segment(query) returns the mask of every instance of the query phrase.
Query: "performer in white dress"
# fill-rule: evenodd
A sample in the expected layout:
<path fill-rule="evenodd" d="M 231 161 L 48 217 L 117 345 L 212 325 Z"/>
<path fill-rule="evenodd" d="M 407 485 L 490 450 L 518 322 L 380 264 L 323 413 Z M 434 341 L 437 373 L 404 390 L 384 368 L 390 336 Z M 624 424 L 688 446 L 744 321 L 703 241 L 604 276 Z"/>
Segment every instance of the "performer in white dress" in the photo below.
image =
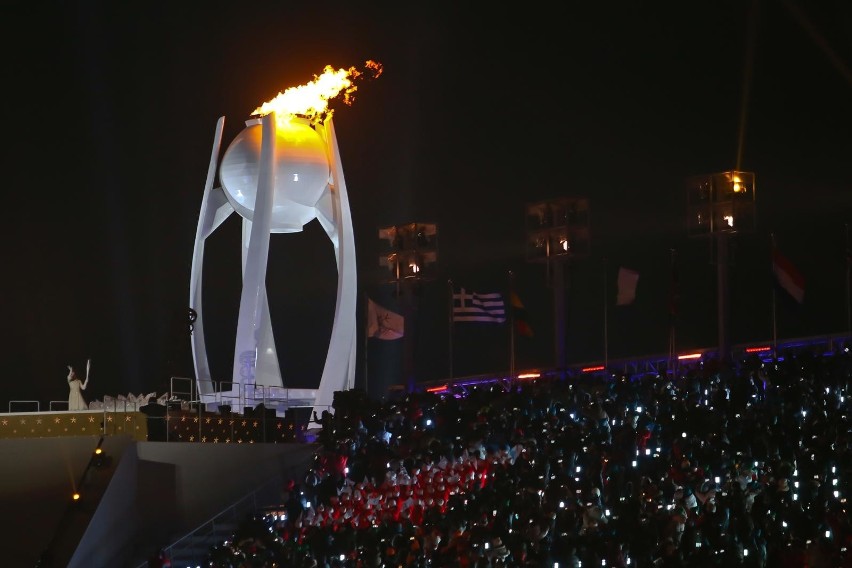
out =
<path fill-rule="evenodd" d="M 81 381 L 71 365 L 68 365 L 69 374 L 67 378 L 69 387 L 69 394 L 68 411 L 74 411 L 87 410 L 88 406 L 81 392 L 86 389 L 89 380 L 90 362 L 90 358 L 86 364 L 86 374 L 85 381 Z"/>

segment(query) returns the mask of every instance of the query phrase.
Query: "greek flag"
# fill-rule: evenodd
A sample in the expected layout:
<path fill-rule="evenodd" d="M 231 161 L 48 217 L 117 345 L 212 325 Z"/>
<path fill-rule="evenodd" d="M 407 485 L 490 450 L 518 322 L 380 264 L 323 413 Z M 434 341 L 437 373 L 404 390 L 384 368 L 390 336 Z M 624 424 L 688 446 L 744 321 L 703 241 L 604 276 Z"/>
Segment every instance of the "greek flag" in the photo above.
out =
<path fill-rule="evenodd" d="M 506 319 L 505 305 L 501 293 L 483 293 L 467 292 L 463 287 L 459 292 L 453 292 L 453 322 L 505 323 Z"/>

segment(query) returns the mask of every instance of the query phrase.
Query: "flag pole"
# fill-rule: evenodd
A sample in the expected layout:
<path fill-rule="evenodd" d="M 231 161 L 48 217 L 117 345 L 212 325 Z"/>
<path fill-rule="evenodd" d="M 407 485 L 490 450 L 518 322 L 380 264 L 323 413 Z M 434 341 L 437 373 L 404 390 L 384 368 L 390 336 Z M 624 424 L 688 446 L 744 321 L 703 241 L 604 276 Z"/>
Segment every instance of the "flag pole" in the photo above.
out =
<path fill-rule="evenodd" d="M 608 307 L 607 303 L 608 295 L 608 285 L 607 276 L 608 260 L 605 256 L 603 259 L 603 297 L 604 339 L 604 364 L 605 370 L 608 366 Z"/>
<path fill-rule="evenodd" d="M 454 299 L 453 283 L 451 279 L 447 280 L 449 296 L 448 294 L 448 358 L 449 378 L 451 382 L 453 378 L 453 335 L 454 319 L 453 315 Z"/>
<path fill-rule="evenodd" d="M 366 324 L 364 330 L 364 385 L 365 395 L 369 396 L 369 364 L 368 360 L 369 346 L 369 335 L 368 331 L 369 327 L 369 297 L 365 291 L 364 295 L 365 303 L 364 301 L 365 319 Z"/>
<path fill-rule="evenodd" d="M 777 311 L 776 290 L 775 279 L 778 277 L 774 274 L 775 270 L 773 257 L 775 253 L 775 240 L 774 233 L 770 233 L 770 243 L 771 249 L 770 260 L 771 280 L 770 278 L 771 286 L 772 333 L 773 354 L 776 361 L 778 357 L 777 346 Z"/>
<path fill-rule="evenodd" d="M 677 251 L 675 248 L 670 248 L 670 279 L 669 302 L 669 321 L 668 368 L 672 370 L 672 379 L 676 378 L 677 373 L 676 364 L 676 329 L 677 297 L 679 283 L 677 277 L 677 263 L 676 259 Z"/>
<path fill-rule="evenodd" d="M 514 274 L 510 269 L 508 273 L 509 287 L 508 307 L 509 309 L 509 359 L 510 385 L 514 385 L 516 365 L 515 338 L 515 324 L 514 291 Z"/>
<path fill-rule="evenodd" d="M 852 299 L 850 299 L 850 280 L 852 276 L 852 241 L 850 241 L 850 226 L 848 222 L 845 225 L 846 251 L 845 249 L 846 261 L 845 290 L 846 294 L 845 296 L 846 314 L 847 334 L 851 340 L 852 338 Z"/>

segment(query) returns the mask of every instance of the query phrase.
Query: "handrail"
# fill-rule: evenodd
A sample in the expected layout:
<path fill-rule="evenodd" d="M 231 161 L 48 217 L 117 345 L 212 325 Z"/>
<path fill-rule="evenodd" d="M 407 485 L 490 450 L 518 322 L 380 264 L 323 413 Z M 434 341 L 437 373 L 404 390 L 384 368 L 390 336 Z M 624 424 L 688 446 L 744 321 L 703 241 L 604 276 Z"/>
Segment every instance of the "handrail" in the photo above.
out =
<path fill-rule="evenodd" d="M 283 481 L 283 473 L 278 473 L 273 476 L 242 497 L 188 533 L 182 536 L 164 548 L 168 558 L 174 559 L 175 551 L 181 549 L 179 545 L 200 533 L 213 534 L 217 523 L 222 524 L 226 519 L 226 515 L 231 514 L 228 518 L 239 522 L 244 520 L 246 512 L 256 512 L 259 507 L 259 501 L 263 501 L 264 497 L 259 494 L 263 492 L 269 492 L 276 487 L 280 488 Z M 193 561 L 202 561 L 203 559 L 193 559 Z M 250 502 L 250 507 L 244 506 Z"/>
<path fill-rule="evenodd" d="M 13 404 L 18 404 L 33 403 L 37 406 L 35 412 L 40 412 L 40 402 L 36 400 L 21 400 L 19 401 L 9 401 L 8 406 L 8 412 L 11 413 Z"/>
<path fill-rule="evenodd" d="M 584 374 L 582 369 L 599 368 L 601 373 L 622 372 L 627 373 L 630 365 L 638 366 L 654 363 L 667 368 L 667 372 L 673 369 L 667 365 L 671 362 L 671 356 L 667 354 L 653 354 L 649 355 L 609 359 L 605 367 L 603 360 L 571 364 L 564 369 L 550 368 L 542 368 L 537 371 L 543 376 L 554 376 L 562 374 L 573 376 Z M 824 345 L 830 350 L 845 345 L 852 340 L 847 332 L 840 333 L 818 335 L 777 341 L 777 354 L 781 354 L 791 349 L 802 348 Z M 510 378 L 508 372 L 504 373 L 495 372 L 417 382 L 417 387 L 424 389 L 445 384 L 467 386 L 484 382 L 494 381 L 501 377 Z M 767 357 L 776 357 L 775 348 L 770 340 L 733 345 L 730 349 L 730 353 L 738 357 L 744 356 L 749 348 L 770 347 Z M 679 351 L 702 354 L 698 361 L 718 357 L 718 347 L 683 349 Z M 674 369 L 687 366 L 682 362 L 678 362 L 675 354 Z M 524 370 L 516 371 L 516 376 Z"/>

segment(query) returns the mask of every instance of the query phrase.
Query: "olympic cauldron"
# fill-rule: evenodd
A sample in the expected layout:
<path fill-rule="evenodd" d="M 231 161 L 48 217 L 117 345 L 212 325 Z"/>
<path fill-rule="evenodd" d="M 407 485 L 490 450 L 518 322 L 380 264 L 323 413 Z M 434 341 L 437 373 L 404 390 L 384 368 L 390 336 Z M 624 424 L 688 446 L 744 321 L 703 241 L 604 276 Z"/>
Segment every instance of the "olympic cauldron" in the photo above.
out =
<path fill-rule="evenodd" d="M 354 381 L 356 336 L 355 319 L 357 286 L 354 242 L 351 216 L 337 141 L 331 116 L 322 121 L 271 112 L 260 118 L 249 120 L 225 151 L 220 165 L 218 159 L 225 117 L 218 120 L 196 237 L 190 286 L 190 307 L 198 313 L 191 342 L 198 392 L 204 402 L 223 404 L 238 408 L 262 401 L 266 407 L 282 411 L 292 406 L 312 405 L 317 411 L 329 408 L 333 402 L 334 392 L 351 388 Z M 286 389 L 281 373 L 273 336 L 265 282 L 271 233 L 299 233 L 312 219 L 317 219 L 333 243 L 338 272 L 337 293 L 333 326 L 319 387 L 315 389 Z M 243 224 L 242 239 L 243 280 L 237 328 L 233 373 L 229 381 L 213 381 L 208 364 L 204 334 L 203 306 L 201 300 L 204 240 L 234 212 L 240 215 Z M 216 170 L 221 186 L 215 188 Z"/>

